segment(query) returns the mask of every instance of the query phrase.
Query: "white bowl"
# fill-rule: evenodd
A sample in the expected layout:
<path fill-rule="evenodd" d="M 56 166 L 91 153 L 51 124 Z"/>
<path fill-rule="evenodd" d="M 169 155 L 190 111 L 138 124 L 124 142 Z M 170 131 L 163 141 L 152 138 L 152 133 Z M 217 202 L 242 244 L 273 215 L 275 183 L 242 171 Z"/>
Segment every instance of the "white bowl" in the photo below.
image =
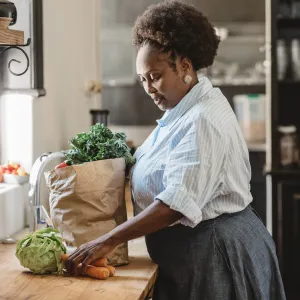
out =
<path fill-rule="evenodd" d="M 29 175 L 22 176 L 10 174 L 3 174 L 3 182 L 9 184 L 23 184 L 29 181 Z"/>

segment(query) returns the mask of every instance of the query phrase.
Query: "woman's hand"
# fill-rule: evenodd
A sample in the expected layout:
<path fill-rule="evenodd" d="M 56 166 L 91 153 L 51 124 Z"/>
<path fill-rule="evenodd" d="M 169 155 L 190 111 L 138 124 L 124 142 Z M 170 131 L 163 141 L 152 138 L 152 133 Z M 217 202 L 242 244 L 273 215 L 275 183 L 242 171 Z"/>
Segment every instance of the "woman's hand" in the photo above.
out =
<path fill-rule="evenodd" d="M 94 260 L 101 257 L 106 257 L 117 245 L 112 241 L 108 235 L 104 235 L 94 240 L 82 245 L 71 254 L 66 262 L 67 271 L 70 275 L 74 275 L 76 276 L 80 274 L 85 274 L 86 269 L 89 264 Z M 78 266 L 79 264 L 83 264 L 79 267 Z"/>

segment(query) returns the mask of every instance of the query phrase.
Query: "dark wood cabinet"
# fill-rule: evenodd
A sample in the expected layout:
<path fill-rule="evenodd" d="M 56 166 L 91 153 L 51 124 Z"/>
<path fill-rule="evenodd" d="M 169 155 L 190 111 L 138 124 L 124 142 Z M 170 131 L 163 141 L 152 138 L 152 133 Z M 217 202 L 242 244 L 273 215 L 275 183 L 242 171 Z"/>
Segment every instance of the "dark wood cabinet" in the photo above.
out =
<path fill-rule="evenodd" d="M 276 245 L 278 257 L 283 278 L 283 282 L 288 300 L 296 300 L 300 299 L 300 175 L 299 162 L 294 164 L 292 169 L 283 169 L 280 160 L 280 135 L 278 131 L 279 126 L 295 125 L 299 135 L 300 129 L 300 82 L 295 75 L 295 69 L 296 63 L 292 53 L 295 55 L 295 47 L 292 52 L 293 41 L 300 40 L 300 18 L 296 18 L 292 15 L 282 18 L 281 10 L 283 2 L 287 3 L 292 6 L 295 1 L 270 0 L 266 0 L 266 64 L 267 68 L 266 73 L 266 84 L 267 132 L 266 171 L 268 175 L 267 180 L 268 218 L 267 223 L 271 232 Z M 299 142 L 297 148 L 300 149 Z M 282 68 L 286 68 L 284 72 Z"/>
<path fill-rule="evenodd" d="M 300 267 L 300 198 L 300 180 L 283 180 L 281 179 L 277 180 L 273 179 L 275 186 L 277 200 L 276 211 L 276 242 L 279 261 L 288 300 L 299 299 Z"/>
<path fill-rule="evenodd" d="M 265 151 L 250 151 L 249 154 L 250 161 L 252 174 L 251 179 L 250 185 L 251 189 L 251 193 L 253 197 L 252 207 L 254 208 L 261 218 L 264 224 L 266 225 L 266 179 L 264 175 L 265 157 Z"/>

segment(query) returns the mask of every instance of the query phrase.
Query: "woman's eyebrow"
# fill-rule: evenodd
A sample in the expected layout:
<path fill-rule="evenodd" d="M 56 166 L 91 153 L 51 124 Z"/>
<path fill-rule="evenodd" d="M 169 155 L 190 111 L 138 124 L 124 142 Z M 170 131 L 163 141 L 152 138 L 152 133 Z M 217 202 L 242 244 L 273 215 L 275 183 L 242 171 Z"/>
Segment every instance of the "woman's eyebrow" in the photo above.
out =
<path fill-rule="evenodd" d="M 161 70 L 157 69 L 152 69 L 143 74 L 139 74 L 138 72 L 139 77 L 140 76 L 155 72 L 161 72 Z"/>

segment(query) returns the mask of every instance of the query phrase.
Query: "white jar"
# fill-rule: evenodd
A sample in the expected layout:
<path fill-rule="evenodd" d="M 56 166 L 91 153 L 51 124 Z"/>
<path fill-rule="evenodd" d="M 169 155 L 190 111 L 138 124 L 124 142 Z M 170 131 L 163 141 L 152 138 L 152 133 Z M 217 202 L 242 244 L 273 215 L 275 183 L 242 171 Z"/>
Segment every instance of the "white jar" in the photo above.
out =
<path fill-rule="evenodd" d="M 280 162 L 282 167 L 292 167 L 295 162 L 296 164 L 296 134 L 296 130 L 297 130 L 295 126 L 291 125 L 292 126 L 280 126 L 279 125 L 278 130 L 281 134 L 280 139 Z"/>
<path fill-rule="evenodd" d="M 292 66 L 293 78 L 296 80 L 300 80 L 300 40 L 296 39 L 293 39 L 291 42 L 291 54 Z"/>
<path fill-rule="evenodd" d="M 281 39 L 280 39 L 278 40 L 277 41 L 277 47 L 276 51 L 277 57 L 277 76 L 278 80 L 282 80 L 286 78 L 286 76 L 288 65 L 288 61 L 287 44 L 285 40 Z"/>
<path fill-rule="evenodd" d="M 247 142 L 256 143 L 261 143 L 265 141 L 265 94 L 249 94 L 247 95 L 237 95 L 233 97 L 234 109 L 238 122 L 243 133 L 244 137 Z"/>

